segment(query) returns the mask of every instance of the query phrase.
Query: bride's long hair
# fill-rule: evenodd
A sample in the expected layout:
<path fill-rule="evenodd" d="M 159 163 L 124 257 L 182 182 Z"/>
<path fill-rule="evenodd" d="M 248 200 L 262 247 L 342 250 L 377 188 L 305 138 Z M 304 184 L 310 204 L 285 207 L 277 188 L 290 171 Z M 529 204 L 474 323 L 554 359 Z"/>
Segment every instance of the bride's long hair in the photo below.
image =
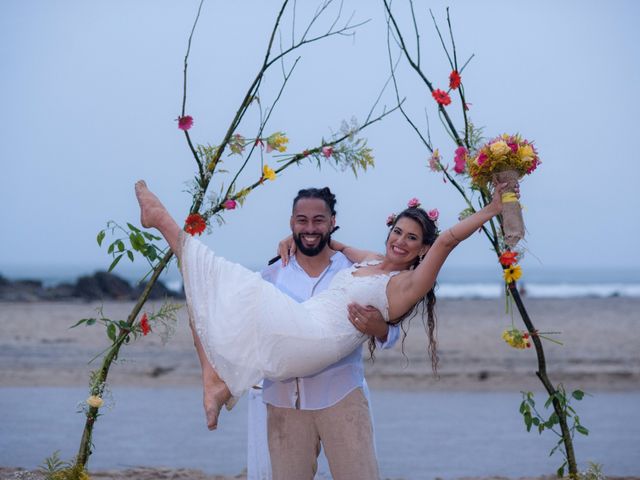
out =
<path fill-rule="evenodd" d="M 436 283 L 432 289 L 398 320 L 394 324 L 399 325 L 403 332 L 402 345 L 402 352 L 404 356 L 404 342 L 407 335 L 410 320 L 419 314 L 424 322 L 426 317 L 425 329 L 428 336 L 428 341 L 427 352 L 430 359 L 433 372 L 436 376 L 439 359 L 437 353 L 437 321 L 435 312 L 436 298 L 434 290 Z M 402 218 L 408 218 L 416 222 L 421 228 L 423 240 L 423 245 L 433 245 L 439 233 L 435 222 L 429 218 L 425 210 L 419 207 L 409 207 L 396 216 L 391 224 L 387 239 L 398 221 Z M 376 347 L 375 338 L 371 338 L 368 345 L 371 359 L 374 359 L 374 352 Z M 416 268 L 424 257 L 417 257 L 411 268 Z"/>

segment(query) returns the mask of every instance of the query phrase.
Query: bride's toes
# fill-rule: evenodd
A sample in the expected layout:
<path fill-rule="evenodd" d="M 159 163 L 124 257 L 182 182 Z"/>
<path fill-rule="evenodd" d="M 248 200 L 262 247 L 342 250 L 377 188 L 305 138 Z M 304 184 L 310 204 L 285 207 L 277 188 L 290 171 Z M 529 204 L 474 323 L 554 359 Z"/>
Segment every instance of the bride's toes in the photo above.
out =
<path fill-rule="evenodd" d="M 205 412 L 208 430 L 214 430 L 217 428 L 218 418 L 221 410 L 221 406 L 214 403 L 207 406 L 205 402 Z"/>

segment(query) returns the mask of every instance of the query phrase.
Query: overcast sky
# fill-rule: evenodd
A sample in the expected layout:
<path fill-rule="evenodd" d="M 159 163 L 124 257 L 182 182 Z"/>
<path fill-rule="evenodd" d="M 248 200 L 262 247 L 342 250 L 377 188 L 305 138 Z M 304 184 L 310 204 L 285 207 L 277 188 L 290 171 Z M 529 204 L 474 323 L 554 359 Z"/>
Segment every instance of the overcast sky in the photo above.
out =
<path fill-rule="evenodd" d="M 94 239 L 107 220 L 139 222 L 132 184 L 143 177 L 178 219 L 184 219 L 191 201 L 184 187 L 196 169 L 175 119 L 181 110 L 183 57 L 198 1 L 89 1 L 3 0 L 0 4 L 0 89 L 4 114 L 0 118 L 0 222 L 2 226 L 0 272 L 75 267 L 88 270 L 107 266 L 110 260 Z M 526 265 L 544 268 L 573 267 L 628 267 L 640 270 L 637 123 L 640 104 L 639 3 L 634 1 L 548 1 L 448 1 L 460 60 L 476 54 L 463 75 L 472 120 L 490 137 L 503 132 L 518 132 L 536 142 L 543 164 L 521 184 L 528 236 Z M 251 193 L 244 208 L 226 214 L 227 223 L 205 239 L 222 255 L 255 268 L 274 254 L 277 241 L 287 233 L 291 200 L 299 188 L 329 185 L 338 196 L 339 240 L 381 251 L 387 214 L 401 210 L 409 199 L 417 196 L 426 207 L 440 209 L 443 229 L 452 224 L 465 204 L 454 189 L 426 167 L 429 154 L 399 113 L 364 131 L 376 158 L 376 168 L 356 179 L 350 173 L 305 164 Z M 353 116 L 363 121 L 389 74 L 382 2 L 345 0 L 344 20 L 355 10 L 354 21 L 372 19 L 352 37 L 333 37 L 298 50 L 301 59 L 266 131 L 286 131 L 292 153 L 316 145 Z M 206 1 L 193 43 L 189 75 L 187 111 L 196 120 L 191 135 L 196 143 L 216 144 L 221 139 L 261 61 L 280 2 L 255 0 L 234 2 Z M 425 129 L 425 110 L 430 119 L 432 140 L 450 164 L 455 146 L 444 132 L 429 93 L 402 60 L 399 67 L 401 93 L 418 125 Z M 418 0 L 423 70 L 436 85 L 445 88 L 450 70 L 428 14 L 429 6 L 444 27 L 446 2 Z M 455 251 L 449 264 L 457 267 L 494 265 L 495 261 L 484 238 L 478 236 Z M 274 98 L 282 76 L 275 68 L 260 94 L 264 105 Z M 297 6 L 297 34 L 311 15 L 316 1 L 306 0 Z M 254 114 L 237 130 L 249 138 L 255 133 Z M 393 105 L 393 92 L 388 90 L 380 104 Z M 400 16 L 407 37 L 411 37 L 409 18 Z M 259 162 L 249 167 L 251 178 L 259 176 Z M 286 44 L 292 31 L 287 26 L 282 41 Z M 460 110 L 455 102 L 450 107 L 456 119 Z M 332 17 L 318 23 L 318 33 Z"/>

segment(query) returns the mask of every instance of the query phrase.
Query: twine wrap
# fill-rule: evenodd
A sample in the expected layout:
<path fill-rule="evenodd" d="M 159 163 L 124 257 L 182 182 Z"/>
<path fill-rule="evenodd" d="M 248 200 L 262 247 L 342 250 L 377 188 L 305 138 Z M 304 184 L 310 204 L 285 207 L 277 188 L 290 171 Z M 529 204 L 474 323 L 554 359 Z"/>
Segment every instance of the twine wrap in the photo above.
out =
<path fill-rule="evenodd" d="M 498 172 L 494 175 L 499 183 L 507 183 L 506 191 L 503 195 L 503 210 L 502 215 L 504 240 L 506 245 L 512 248 L 525 236 L 525 232 L 521 206 L 515 195 L 515 187 L 521 175 L 516 171 L 510 170 L 508 171 Z"/>

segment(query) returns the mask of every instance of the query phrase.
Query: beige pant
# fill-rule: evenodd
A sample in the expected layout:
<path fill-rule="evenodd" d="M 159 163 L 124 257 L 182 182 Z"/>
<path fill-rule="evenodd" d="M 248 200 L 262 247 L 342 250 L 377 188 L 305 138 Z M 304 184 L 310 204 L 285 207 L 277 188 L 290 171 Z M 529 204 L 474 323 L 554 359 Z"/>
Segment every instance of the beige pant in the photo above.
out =
<path fill-rule="evenodd" d="M 317 470 L 317 460 L 322 444 L 334 480 L 373 480 L 379 478 L 377 462 L 375 455 L 372 426 L 368 403 L 360 387 L 350 393 L 338 403 L 328 408 L 317 410 L 300 410 L 267 405 L 268 440 L 271 459 L 273 480 L 312 480 Z"/>

